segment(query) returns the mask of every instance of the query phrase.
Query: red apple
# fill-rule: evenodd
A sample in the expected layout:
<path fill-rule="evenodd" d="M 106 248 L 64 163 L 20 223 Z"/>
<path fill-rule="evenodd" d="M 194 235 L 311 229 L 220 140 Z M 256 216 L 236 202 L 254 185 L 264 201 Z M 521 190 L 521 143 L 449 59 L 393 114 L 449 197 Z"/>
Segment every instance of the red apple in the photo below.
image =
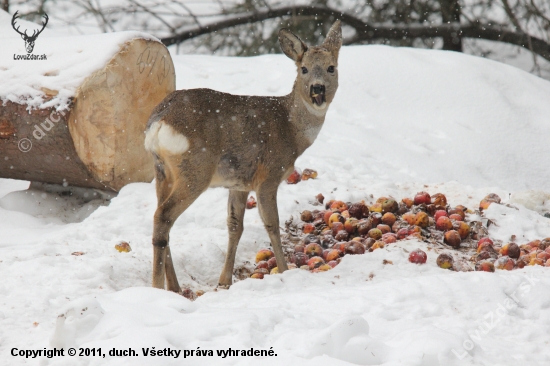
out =
<path fill-rule="evenodd" d="M 402 215 L 402 219 L 408 223 L 409 225 L 413 225 L 414 224 L 416 219 L 415 215 L 411 212 L 408 212 Z"/>
<path fill-rule="evenodd" d="M 478 271 L 495 272 L 495 269 L 494 264 L 488 261 L 483 261 L 478 263 L 477 263 L 475 267 L 475 270 Z"/>
<path fill-rule="evenodd" d="M 324 264 L 325 264 L 324 260 L 320 257 L 318 256 L 314 256 L 308 260 L 307 264 L 310 270 L 312 270 L 319 267 Z"/>
<path fill-rule="evenodd" d="M 267 262 L 269 271 L 270 270 L 271 270 L 276 267 L 277 267 L 277 264 L 276 259 L 277 258 L 274 257 L 270 258 Z"/>
<path fill-rule="evenodd" d="M 352 241 L 348 243 L 345 253 L 348 254 L 364 254 L 365 252 L 365 246 L 361 243 L 356 241 Z"/>
<path fill-rule="evenodd" d="M 330 262 L 330 261 L 334 261 L 339 258 L 341 257 L 341 253 L 339 250 L 335 249 L 330 249 L 326 255 L 325 261 Z"/>
<path fill-rule="evenodd" d="M 409 260 L 411 263 L 422 264 L 426 263 L 427 259 L 427 256 L 425 252 L 420 249 L 416 249 L 409 254 Z"/>
<path fill-rule="evenodd" d="M 327 264 L 331 266 L 333 268 L 337 266 L 338 264 L 338 262 L 334 260 L 330 261 Z"/>
<path fill-rule="evenodd" d="M 385 243 L 387 244 L 394 243 L 397 241 L 397 235 L 393 233 L 385 233 L 387 234 L 383 234 L 381 240 Z"/>
<path fill-rule="evenodd" d="M 449 219 L 451 219 L 457 221 L 463 221 L 463 217 L 461 215 L 457 214 L 451 214 L 450 216 L 449 214 Z"/>
<path fill-rule="evenodd" d="M 452 229 L 453 227 L 452 223 L 448 217 L 446 216 L 440 216 L 437 220 L 435 225 L 437 230 L 443 231 L 447 231 Z"/>
<path fill-rule="evenodd" d="M 296 168 L 295 168 L 293 172 L 287 177 L 287 181 L 286 179 L 287 184 L 296 184 L 300 182 L 301 180 L 301 174 L 300 169 Z"/>
<path fill-rule="evenodd" d="M 444 216 L 448 216 L 447 212 L 444 210 L 437 210 L 434 215 L 434 219 L 436 223 L 438 219 L 438 218 Z"/>
<path fill-rule="evenodd" d="M 299 267 L 305 265 L 306 265 L 309 258 L 305 253 L 301 252 L 297 252 L 294 256 L 294 262 L 298 268 Z"/>
<path fill-rule="evenodd" d="M 382 234 L 390 233 L 391 231 L 391 230 L 390 226 L 382 224 L 380 224 L 376 227 L 382 232 Z"/>
<path fill-rule="evenodd" d="M 347 210 L 348 210 L 348 208 L 347 204 L 342 201 L 335 201 L 330 205 L 330 209 L 333 211 L 336 211 L 334 210 L 341 212 Z"/>
<path fill-rule="evenodd" d="M 339 230 L 334 237 L 337 241 L 344 241 L 348 240 L 349 236 L 348 232 L 345 230 Z"/>
<path fill-rule="evenodd" d="M 482 243 L 488 242 L 492 246 L 494 245 L 493 241 L 488 237 L 483 237 L 485 238 L 481 238 L 478 242 L 477 246 L 478 248 L 480 247 Z"/>
<path fill-rule="evenodd" d="M 445 195 L 441 193 L 437 193 L 432 196 L 431 197 L 431 203 L 435 205 L 435 206 L 446 207 L 447 205 L 447 199 Z"/>
<path fill-rule="evenodd" d="M 314 232 L 315 230 L 315 226 L 313 224 L 309 223 L 305 223 L 303 226 L 302 230 L 304 234 L 309 234 Z"/>
<path fill-rule="evenodd" d="M 426 192 L 422 191 L 417 193 L 414 198 L 414 205 L 426 204 L 427 205 L 431 203 L 431 196 Z"/>
<path fill-rule="evenodd" d="M 274 253 L 269 249 L 263 249 L 257 252 L 255 262 L 257 263 L 261 261 L 267 261 L 271 258 L 274 257 Z"/>
<path fill-rule="evenodd" d="M 406 207 L 410 209 L 413 206 L 414 202 L 411 198 L 406 198 L 408 197 L 404 198 L 403 197 L 402 201 L 406 206 Z"/>
<path fill-rule="evenodd" d="M 256 268 L 261 268 L 268 269 L 268 262 L 266 261 L 260 261 L 256 264 Z"/>
<path fill-rule="evenodd" d="M 251 209 L 257 206 L 257 203 L 254 197 L 252 196 L 250 196 L 246 202 L 246 209 Z"/>

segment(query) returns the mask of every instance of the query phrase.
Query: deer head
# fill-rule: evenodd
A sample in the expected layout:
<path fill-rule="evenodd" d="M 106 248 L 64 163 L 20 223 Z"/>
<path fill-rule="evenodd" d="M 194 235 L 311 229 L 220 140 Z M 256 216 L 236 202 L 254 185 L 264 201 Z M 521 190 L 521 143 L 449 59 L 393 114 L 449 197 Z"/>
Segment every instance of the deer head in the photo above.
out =
<path fill-rule="evenodd" d="M 25 46 L 27 53 L 32 53 L 34 47 L 35 41 L 38 36 L 44 29 L 47 24 L 49 19 L 47 14 L 44 14 L 45 22 L 42 23 L 42 29 L 38 30 L 34 30 L 32 35 L 30 37 L 26 32 L 28 31 L 23 32 L 19 31 L 19 25 L 16 29 L 15 21 L 19 18 L 17 10 L 12 19 L 12 23 L 11 21 L 12 26 L 17 33 L 19 33 L 25 42 Z"/>

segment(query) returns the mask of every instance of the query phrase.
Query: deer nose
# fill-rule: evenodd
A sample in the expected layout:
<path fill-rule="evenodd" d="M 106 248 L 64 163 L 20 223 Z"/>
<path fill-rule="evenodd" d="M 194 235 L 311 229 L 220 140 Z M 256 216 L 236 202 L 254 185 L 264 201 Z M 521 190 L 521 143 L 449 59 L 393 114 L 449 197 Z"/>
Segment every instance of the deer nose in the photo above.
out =
<path fill-rule="evenodd" d="M 312 86 L 312 90 L 313 94 L 324 94 L 325 92 L 325 86 L 320 84 L 316 84 Z"/>

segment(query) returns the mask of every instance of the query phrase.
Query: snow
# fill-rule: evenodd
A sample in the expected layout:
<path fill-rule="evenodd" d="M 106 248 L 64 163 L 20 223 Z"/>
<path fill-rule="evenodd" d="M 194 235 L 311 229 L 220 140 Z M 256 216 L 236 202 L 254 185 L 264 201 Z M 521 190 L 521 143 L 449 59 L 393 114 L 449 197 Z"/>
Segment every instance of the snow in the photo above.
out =
<path fill-rule="evenodd" d="M 180 351 L 180 357 L 74 357 L 40 358 L 40 365 L 87 365 L 210 364 L 391 365 L 542 365 L 550 362 L 548 329 L 550 325 L 550 279 L 547 268 L 535 267 L 493 273 L 444 271 L 436 266 L 437 253 L 415 240 L 402 241 L 361 256 L 348 256 L 332 271 L 314 274 L 296 269 L 260 280 L 249 279 L 235 283 L 229 290 L 214 291 L 223 263 L 227 238 L 225 219 L 227 190 L 209 189 L 179 218 L 171 232 L 171 247 L 180 284 L 206 293 L 193 302 L 175 294 L 151 288 L 152 218 L 157 203 L 153 183 L 134 183 L 123 188 L 109 204 L 80 198 L 56 199 L 55 193 L 21 192 L 28 183 L 0 179 L 0 335 L 0 364 L 22 364 L 23 358 L 10 356 L 10 349 L 41 349 L 45 347 L 100 347 L 103 352 L 133 348 L 140 356 L 143 348 Z M 499 63 L 452 52 L 390 48 L 382 46 L 345 47 L 340 54 L 340 87 L 315 144 L 297 162 L 297 167 L 317 169 L 320 177 L 293 185 L 281 184 L 278 201 L 281 223 L 308 207 L 317 193 L 347 201 L 372 200 L 380 196 L 409 197 L 422 190 L 445 193 L 450 203 L 475 207 L 488 192 L 498 193 L 509 206 L 492 204 L 488 211 L 491 237 L 507 242 L 515 234 L 520 243 L 550 235 L 550 220 L 539 214 L 548 211 L 549 173 L 544 167 L 547 161 L 550 106 L 550 82 Z M 250 58 L 229 58 L 198 56 L 174 56 L 178 88 L 207 87 L 238 94 L 281 95 L 289 93 L 296 71 L 292 62 L 280 54 Z M 257 250 L 270 244 L 256 209 L 246 211 L 243 235 L 237 253 L 236 266 L 249 266 Z M 273 350 L 277 357 L 217 357 L 216 350 Z M 409 264 L 406 253 L 418 247 L 428 252 L 427 265 Z M 123 239 L 133 247 L 130 253 L 118 253 L 113 246 Z M 198 350 L 213 350 L 213 357 L 183 355 Z"/>
<path fill-rule="evenodd" d="M 11 26 L 11 15 L 0 9 L 0 43 L 2 51 L 0 55 L 0 99 L 4 104 L 9 101 L 21 104 L 27 104 L 29 108 L 43 108 L 54 107 L 59 110 L 66 109 L 77 90 L 84 80 L 94 72 L 104 67 L 108 62 L 121 48 L 124 43 L 136 38 L 158 40 L 154 37 L 142 32 L 132 31 L 93 35 L 60 37 L 46 27 L 36 40 L 33 55 L 46 55 L 47 60 L 27 60 L 15 59 L 17 55 L 26 55 L 25 43 L 18 33 Z M 21 30 L 29 29 L 28 34 L 32 34 L 32 29 L 40 29 L 39 25 L 18 19 L 17 24 Z M 48 98 L 46 93 L 50 91 L 58 92 L 53 98 Z"/>

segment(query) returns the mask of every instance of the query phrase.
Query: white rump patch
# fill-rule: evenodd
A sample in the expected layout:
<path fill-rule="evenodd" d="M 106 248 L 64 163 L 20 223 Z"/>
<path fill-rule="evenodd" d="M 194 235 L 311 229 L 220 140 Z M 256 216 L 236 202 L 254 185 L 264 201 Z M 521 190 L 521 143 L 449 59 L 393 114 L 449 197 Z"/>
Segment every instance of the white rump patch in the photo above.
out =
<path fill-rule="evenodd" d="M 161 120 L 161 121 L 154 122 L 146 132 L 145 143 L 145 148 L 151 152 L 158 152 L 160 149 L 165 150 L 173 154 L 181 154 L 189 150 L 190 144 L 186 136 L 179 133 L 172 127 Z"/>

